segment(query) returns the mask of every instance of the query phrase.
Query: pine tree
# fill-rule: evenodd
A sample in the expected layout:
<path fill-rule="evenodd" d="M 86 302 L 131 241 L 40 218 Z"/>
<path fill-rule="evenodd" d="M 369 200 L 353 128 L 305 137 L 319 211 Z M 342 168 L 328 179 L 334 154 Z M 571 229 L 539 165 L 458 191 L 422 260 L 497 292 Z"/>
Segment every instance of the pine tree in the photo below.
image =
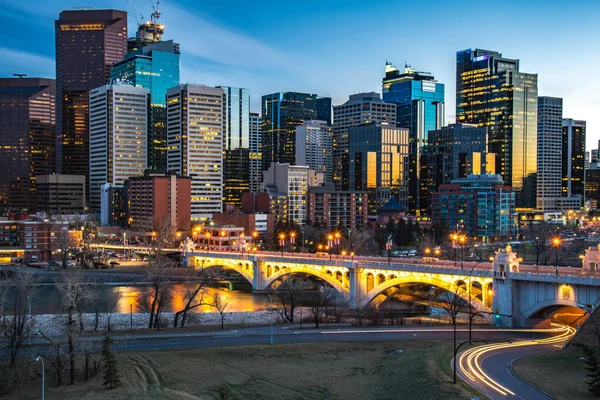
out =
<path fill-rule="evenodd" d="M 103 385 L 110 389 L 120 386 L 120 382 L 119 373 L 117 366 L 117 361 L 112 352 L 110 347 L 113 341 L 109 336 L 105 336 L 103 344 L 102 352 L 102 356 L 105 362 L 104 380 Z"/>
<path fill-rule="evenodd" d="M 585 368 L 588 372 L 587 376 L 591 379 L 585 382 L 588 384 L 588 391 L 592 392 L 596 397 L 600 397 L 600 364 L 598 359 L 594 351 L 590 349 L 587 345 L 582 345 L 580 344 L 576 347 L 580 347 L 583 351 L 586 357 L 586 366 Z"/>

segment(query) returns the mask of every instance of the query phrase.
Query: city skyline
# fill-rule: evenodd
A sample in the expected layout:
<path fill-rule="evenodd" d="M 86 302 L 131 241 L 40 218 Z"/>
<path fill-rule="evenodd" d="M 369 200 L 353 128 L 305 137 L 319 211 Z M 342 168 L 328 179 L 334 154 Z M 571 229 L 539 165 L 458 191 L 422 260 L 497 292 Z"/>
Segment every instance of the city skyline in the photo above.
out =
<path fill-rule="evenodd" d="M 181 43 L 181 82 L 250 88 L 252 111 L 260 110 L 260 96 L 281 91 L 295 91 L 332 97 L 332 104 L 342 104 L 350 93 L 379 91 L 386 60 L 402 69 L 405 61 L 416 70 L 430 72 L 446 87 L 446 125 L 455 120 L 455 52 L 465 48 L 480 48 L 501 51 L 505 57 L 520 59 L 521 70 L 539 74 L 539 96 L 563 97 L 564 101 L 564 117 L 588 121 L 587 151 L 597 146 L 600 119 L 594 111 L 600 104 L 594 95 L 600 88 L 600 79 L 588 73 L 597 58 L 595 54 L 585 55 L 600 30 L 591 22 L 600 11 L 600 7 L 591 1 L 578 2 L 577 8 L 541 7 L 538 1 L 494 11 L 498 21 L 511 29 L 488 29 L 485 35 L 474 35 L 478 23 L 490 27 L 490 6 L 462 7 L 437 1 L 394 8 L 386 1 L 365 3 L 354 1 L 321 4 L 315 1 L 276 3 L 263 7 L 236 2 L 234 7 L 230 4 L 203 4 L 201 9 L 190 1 L 179 0 L 161 3 L 162 21 L 166 27 L 165 38 Z M 6 61 L 0 69 L 0 76 L 10 77 L 14 73 L 26 73 L 32 77 L 54 77 L 54 21 L 62 9 L 70 9 L 74 4 L 61 0 L 49 3 L 34 0 L 23 4 L 12 1 L 0 0 L 4 22 L 0 30 L 7 38 L 16 38 L 0 46 L 0 53 Z M 148 18 L 152 8 L 149 0 L 132 2 L 112 0 L 90 0 L 85 4 L 99 8 L 113 8 L 128 11 L 129 37 L 134 35 L 138 13 Z M 581 55 L 584 62 L 571 63 L 566 54 Z M 560 23 L 572 17 L 579 21 L 576 25 Z M 473 21 L 474 25 L 459 23 L 458 9 L 462 20 Z M 552 40 L 541 33 L 545 29 L 552 33 Z M 398 18 L 407 13 L 419 18 Z M 586 76 L 585 85 L 581 83 L 581 76 Z"/>

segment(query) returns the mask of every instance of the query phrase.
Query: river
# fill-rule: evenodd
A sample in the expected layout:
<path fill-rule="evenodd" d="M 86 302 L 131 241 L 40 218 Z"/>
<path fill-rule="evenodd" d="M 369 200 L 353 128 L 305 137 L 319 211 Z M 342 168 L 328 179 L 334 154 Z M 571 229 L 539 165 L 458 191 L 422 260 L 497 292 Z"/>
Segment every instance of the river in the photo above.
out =
<path fill-rule="evenodd" d="M 136 285 L 137 286 L 117 285 L 113 286 L 103 285 L 96 288 L 98 292 L 98 301 L 101 311 L 104 311 L 104 304 L 111 301 L 119 292 L 116 308 L 112 312 L 129 313 L 131 308 L 134 312 L 144 312 L 138 300 L 143 293 L 148 290 L 148 286 Z M 248 291 L 236 289 L 231 290 L 218 288 L 208 288 L 202 302 L 211 303 L 213 297 L 217 294 L 223 295 L 228 304 L 227 312 L 248 312 L 262 310 L 268 307 L 269 299 L 266 294 L 254 294 Z M 39 287 L 32 299 L 32 314 L 55 314 L 62 313 L 61 306 L 61 296 L 55 285 Z M 174 312 L 184 308 L 185 284 L 172 284 L 171 299 L 164 308 L 164 312 Z M 202 312 L 214 312 L 215 308 L 208 305 L 203 305 L 196 310 Z M 84 312 L 94 312 L 95 304 L 90 302 L 85 308 Z"/>

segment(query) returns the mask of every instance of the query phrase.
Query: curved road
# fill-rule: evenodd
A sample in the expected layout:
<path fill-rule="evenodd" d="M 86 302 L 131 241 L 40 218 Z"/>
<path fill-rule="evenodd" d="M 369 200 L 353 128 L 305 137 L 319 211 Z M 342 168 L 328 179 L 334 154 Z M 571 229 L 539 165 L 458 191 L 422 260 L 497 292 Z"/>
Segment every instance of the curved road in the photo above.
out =
<path fill-rule="evenodd" d="M 458 359 L 458 367 L 457 372 L 461 378 L 491 399 L 551 400 L 552 397 L 528 384 L 514 375 L 510 367 L 514 360 L 527 356 L 550 351 L 559 351 L 562 347 L 576 332 L 574 328 L 563 325 L 557 325 L 560 333 L 553 337 L 534 340 L 519 341 L 511 343 L 497 343 L 474 347 L 461 353 Z"/>

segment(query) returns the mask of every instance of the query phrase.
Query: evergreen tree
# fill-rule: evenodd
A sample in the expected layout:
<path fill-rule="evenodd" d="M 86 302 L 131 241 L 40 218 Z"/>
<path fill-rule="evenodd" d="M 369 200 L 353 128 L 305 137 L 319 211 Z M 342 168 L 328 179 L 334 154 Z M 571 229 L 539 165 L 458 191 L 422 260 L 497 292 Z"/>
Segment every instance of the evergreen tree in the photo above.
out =
<path fill-rule="evenodd" d="M 585 369 L 588 371 L 587 375 L 590 379 L 586 382 L 588 385 L 588 391 L 592 393 L 597 397 L 600 397 L 600 364 L 598 358 L 593 350 L 592 350 L 586 345 L 580 344 L 575 345 L 581 348 L 585 355 L 586 361 L 586 365 Z"/>
<path fill-rule="evenodd" d="M 113 341 L 109 336 L 105 336 L 103 344 L 102 352 L 102 356 L 105 362 L 104 380 L 103 385 L 110 389 L 120 386 L 120 382 L 119 373 L 117 366 L 117 361 L 112 352 L 110 347 Z"/>

